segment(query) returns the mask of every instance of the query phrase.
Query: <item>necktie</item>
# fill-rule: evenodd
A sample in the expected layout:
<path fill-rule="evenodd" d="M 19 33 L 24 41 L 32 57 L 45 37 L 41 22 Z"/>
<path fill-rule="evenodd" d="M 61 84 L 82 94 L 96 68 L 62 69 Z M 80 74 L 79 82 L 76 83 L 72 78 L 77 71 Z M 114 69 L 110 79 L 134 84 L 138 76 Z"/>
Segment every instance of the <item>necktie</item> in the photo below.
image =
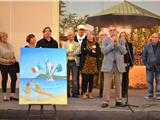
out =
<path fill-rule="evenodd" d="M 113 62 L 116 63 L 116 49 L 114 45 L 113 56 L 114 54 L 113 58 Z"/>

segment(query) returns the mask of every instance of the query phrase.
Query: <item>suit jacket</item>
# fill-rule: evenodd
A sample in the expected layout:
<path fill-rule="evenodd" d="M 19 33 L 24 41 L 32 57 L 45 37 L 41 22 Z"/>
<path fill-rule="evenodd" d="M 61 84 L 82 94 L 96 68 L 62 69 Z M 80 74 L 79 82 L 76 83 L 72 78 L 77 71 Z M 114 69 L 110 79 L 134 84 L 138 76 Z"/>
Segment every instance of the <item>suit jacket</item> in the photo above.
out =
<path fill-rule="evenodd" d="M 115 61 L 119 72 L 125 72 L 124 56 L 125 55 L 127 51 L 126 52 L 125 41 L 123 40 L 119 40 L 118 44 L 117 45 L 113 45 L 112 42 L 113 41 L 109 38 L 107 39 L 102 41 L 102 46 L 101 50 L 104 55 L 104 60 L 103 58 L 101 70 L 103 72 L 111 72 L 113 67 L 114 61 L 115 58 Z"/>
<path fill-rule="evenodd" d="M 154 54 L 153 47 L 152 43 L 151 43 L 146 46 L 145 46 L 143 54 L 143 61 L 146 66 L 147 71 L 148 70 L 155 71 L 160 71 L 160 42 L 158 42 L 158 45 L 155 53 Z"/>
<path fill-rule="evenodd" d="M 124 62 L 128 64 L 129 62 L 129 65 L 127 66 L 132 67 L 133 66 L 134 58 L 133 54 L 133 50 L 132 43 L 131 43 L 127 41 L 126 40 L 125 44 L 127 52 L 124 56 Z"/>

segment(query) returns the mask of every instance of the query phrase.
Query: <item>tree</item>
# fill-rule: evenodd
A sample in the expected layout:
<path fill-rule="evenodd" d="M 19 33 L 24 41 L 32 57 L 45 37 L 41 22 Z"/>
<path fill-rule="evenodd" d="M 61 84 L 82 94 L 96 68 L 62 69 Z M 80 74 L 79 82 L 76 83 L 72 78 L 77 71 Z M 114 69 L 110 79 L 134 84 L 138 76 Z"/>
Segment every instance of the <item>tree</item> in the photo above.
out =
<path fill-rule="evenodd" d="M 79 16 L 75 13 L 64 14 L 66 13 L 65 7 L 66 9 L 66 3 L 64 1 L 60 0 L 59 4 L 59 8 L 60 22 L 60 36 L 64 36 L 66 30 L 70 28 L 71 28 L 75 31 L 78 25 L 83 24 L 85 24 L 87 19 L 89 15 L 86 15 L 82 17 L 77 17 Z"/>
<path fill-rule="evenodd" d="M 59 15 L 61 16 L 65 16 L 65 11 L 66 13 L 65 7 L 66 9 L 66 3 L 61 0 L 59 2 Z"/>
<path fill-rule="evenodd" d="M 60 25 L 60 35 L 64 35 L 65 34 L 65 30 L 67 30 L 69 28 L 73 28 L 74 26 L 74 19 L 76 19 L 77 15 L 76 13 L 71 13 L 67 15 L 65 15 L 65 16 L 61 18 Z"/>
<path fill-rule="evenodd" d="M 64 17 L 61 18 L 60 25 L 60 31 L 61 33 L 59 34 L 64 35 L 65 31 L 66 30 L 70 28 L 72 28 L 74 32 L 76 30 L 77 26 L 81 24 L 85 24 L 87 19 L 89 15 L 85 15 L 84 17 L 77 17 L 77 14 L 75 13 L 69 13 L 69 14 L 64 16 Z"/>

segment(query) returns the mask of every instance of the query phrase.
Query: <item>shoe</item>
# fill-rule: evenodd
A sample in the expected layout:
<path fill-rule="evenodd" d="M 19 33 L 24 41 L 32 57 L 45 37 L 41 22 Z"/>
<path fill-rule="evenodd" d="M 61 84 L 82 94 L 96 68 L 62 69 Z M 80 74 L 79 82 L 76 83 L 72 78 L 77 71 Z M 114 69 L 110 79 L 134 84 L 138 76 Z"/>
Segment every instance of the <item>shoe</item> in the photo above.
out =
<path fill-rule="evenodd" d="M 87 99 L 88 97 L 86 93 L 84 93 L 82 97 L 84 98 L 82 99 Z"/>
<path fill-rule="evenodd" d="M 157 95 L 156 98 L 156 100 L 160 100 L 160 95 Z"/>
<path fill-rule="evenodd" d="M 145 96 L 144 99 L 149 100 L 153 100 L 153 96 L 151 95 L 147 95 L 149 96 Z"/>
<path fill-rule="evenodd" d="M 89 93 L 88 96 L 89 99 L 93 99 L 94 97 L 93 98 L 92 93 Z"/>
<path fill-rule="evenodd" d="M 14 97 L 10 97 L 10 101 L 19 101 L 19 98 Z"/>
<path fill-rule="evenodd" d="M 101 98 L 103 97 L 103 93 L 100 92 L 99 95 L 100 99 Z"/>
<path fill-rule="evenodd" d="M 108 103 L 103 102 L 101 106 L 101 108 L 105 108 L 109 106 Z"/>
<path fill-rule="evenodd" d="M 126 98 L 128 96 L 126 94 L 122 94 L 122 98 Z"/>
<path fill-rule="evenodd" d="M 67 94 L 68 99 L 70 96 L 70 94 Z"/>
<path fill-rule="evenodd" d="M 121 102 L 116 102 L 115 106 L 116 104 L 116 107 L 120 107 L 124 104 Z"/>
<path fill-rule="evenodd" d="M 73 94 L 72 97 L 78 98 L 79 96 L 77 94 Z"/>
<path fill-rule="evenodd" d="M 80 95 L 80 93 L 81 92 L 77 91 L 77 95 Z"/>
<path fill-rule="evenodd" d="M 9 101 L 9 99 L 5 98 L 2 100 L 5 102 Z"/>

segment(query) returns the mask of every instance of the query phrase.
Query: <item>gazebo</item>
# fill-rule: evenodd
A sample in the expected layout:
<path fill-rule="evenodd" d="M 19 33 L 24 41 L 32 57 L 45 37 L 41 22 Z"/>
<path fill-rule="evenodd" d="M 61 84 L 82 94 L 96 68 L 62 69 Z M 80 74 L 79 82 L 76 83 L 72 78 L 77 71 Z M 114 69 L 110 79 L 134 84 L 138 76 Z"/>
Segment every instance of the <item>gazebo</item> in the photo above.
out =
<path fill-rule="evenodd" d="M 88 17 L 87 22 L 85 23 L 92 25 L 96 27 L 106 27 L 111 24 L 122 25 L 130 25 L 135 28 L 144 27 L 151 27 L 155 25 L 160 25 L 160 16 L 153 13 L 148 10 L 142 8 L 125 0 L 125 1 L 122 2 L 118 4 L 113 6 L 114 7 L 109 8 L 95 14 L 95 15 Z"/>

